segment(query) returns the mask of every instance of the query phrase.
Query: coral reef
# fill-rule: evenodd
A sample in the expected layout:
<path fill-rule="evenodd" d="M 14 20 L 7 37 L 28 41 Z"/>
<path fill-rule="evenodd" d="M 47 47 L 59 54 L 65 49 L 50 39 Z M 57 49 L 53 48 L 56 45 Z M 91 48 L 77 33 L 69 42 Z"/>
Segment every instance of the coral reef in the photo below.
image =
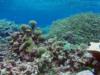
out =
<path fill-rule="evenodd" d="M 0 37 L 7 37 L 8 36 L 15 31 L 19 30 L 18 29 L 18 25 L 11 21 L 4 20 L 0 20 Z"/>
<path fill-rule="evenodd" d="M 8 48 L 8 43 L 9 45 L 8 41 L 10 34 L 14 32 L 14 31 L 18 31 L 18 25 L 11 21 L 4 20 L 0 20 L 0 60 L 1 62 L 6 55 Z"/>
<path fill-rule="evenodd" d="M 36 21 L 30 21 L 30 23 L 28 23 L 32 26 L 31 27 L 28 25 L 23 24 L 25 25 L 21 25 L 20 29 L 21 31 L 20 32 L 16 32 L 11 35 L 10 46 L 10 48 L 9 49 L 13 52 L 17 53 L 22 60 L 25 60 L 23 59 L 28 60 L 34 60 L 34 58 L 32 58 L 36 56 L 36 54 L 41 55 L 40 53 L 42 53 L 45 47 L 44 48 L 40 46 L 45 45 L 43 43 L 45 39 L 43 36 L 42 38 L 43 34 L 42 36 L 42 32 L 39 28 L 35 28 L 35 24 L 37 23 L 33 23 Z M 40 51 L 37 51 L 38 48 Z M 43 45 L 40 45 L 41 44 Z"/>
<path fill-rule="evenodd" d="M 54 37 L 46 38 L 40 29 L 36 26 L 37 24 L 37 22 L 33 20 L 31 20 L 28 25 L 26 24 L 22 24 L 20 27 L 19 31 L 13 32 L 12 35 L 11 33 L 8 41 L 9 43 L 9 51 L 7 55 L 4 59 L 5 60 L 0 63 L 0 75 L 77 75 L 78 72 L 82 71 L 87 70 L 91 71 L 94 70 L 93 73 L 99 73 L 100 69 L 99 70 L 100 63 L 91 52 L 86 51 L 87 45 L 81 43 L 80 45 L 78 44 L 74 44 L 66 40 L 60 40 L 58 36 Z"/>
<path fill-rule="evenodd" d="M 36 26 L 36 22 L 32 20 L 32 21 L 29 22 L 29 25 L 24 24 L 20 26 L 20 31 L 16 32 L 14 32 L 11 36 L 11 40 L 8 42 L 10 42 L 9 49 L 11 53 L 9 54 L 15 53 L 14 56 L 15 54 L 18 58 L 19 59 L 23 62 L 24 61 L 28 62 L 32 62 L 37 61 L 38 70 L 38 74 L 42 74 L 44 75 L 48 73 L 49 75 L 49 73 L 53 75 L 52 73 L 54 73 L 54 75 L 58 74 L 58 75 L 62 72 L 65 73 L 67 72 L 76 73 L 82 70 L 86 69 L 90 69 L 90 70 L 95 68 L 95 64 L 92 63 L 97 60 L 95 60 L 95 59 L 90 53 L 83 49 L 85 47 L 86 47 L 84 44 L 80 45 L 75 45 L 68 42 L 69 41 L 60 40 L 56 37 L 47 39 L 47 38 L 43 37 L 45 36 L 43 35 L 41 30 L 37 27 Z"/>
<path fill-rule="evenodd" d="M 5 63 L 0 63 L 0 75 L 37 75 L 38 73 L 38 67 L 36 63 L 37 62 L 24 62 L 18 61 L 16 62 L 12 60 L 8 61 L 5 61 Z"/>
<path fill-rule="evenodd" d="M 62 40 L 62 39 L 66 40 L 71 43 L 76 44 L 78 44 L 83 43 L 88 44 L 92 41 L 99 41 L 100 39 L 100 16 L 99 14 L 91 13 L 83 13 L 79 14 L 72 16 L 68 18 L 63 19 L 55 21 L 53 23 L 51 26 L 49 34 L 49 37 L 53 37 L 55 36 Z"/>

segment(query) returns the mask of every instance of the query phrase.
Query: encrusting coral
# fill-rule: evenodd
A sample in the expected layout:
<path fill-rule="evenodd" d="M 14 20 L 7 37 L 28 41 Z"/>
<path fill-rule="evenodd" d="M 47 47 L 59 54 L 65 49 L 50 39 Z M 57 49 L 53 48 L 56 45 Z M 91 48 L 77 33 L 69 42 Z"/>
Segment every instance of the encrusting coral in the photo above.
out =
<path fill-rule="evenodd" d="M 92 54 L 88 52 L 84 49 L 79 45 L 75 45 L 63 40 L 58 40 L 57 37 L 50 38 L 48 39 L 44 37 L 41 30 L 37 27 L 36 26 L 37 22 L 33 20 L 29 22 L 29 25 L 23 24 L 25 25 L 21 25 L 20 30 L 16 32 L 14 32 L 11 36 L 11 40 L 9 40 L 9 53 L 10 55 L 6 58 L 4 62 L 6 62 L 6 65 L 5 64 L 5 63 L 1 63 L 0 69 L 1 75 L 3 75 L 2 73 L 5 72 L 5 73 L 9 72 L 14 74 L 9 74 L 11 75 L 19 75 L 61 75 L 61 73 L 71 72 L 72 73 L 76 73 L 85 69 L 87 69 L 91 70 L 96 68 L 98 67 L 95 67 L 98 62 L 92 55 Z M 9 61 L 11 60 L 15 60 L 12 62 L 7 62 L 7 60 Z M 16 57 L 14 58 L 10 58 L 10 56 Z M 8 64 L 8 67 L 6 66 Z M 4 75 L 10 75 L 7 74 Z M 19 60 L 21 61 L 18 61 Z M 18 71 L 18 74 L 17 73 Z"/>

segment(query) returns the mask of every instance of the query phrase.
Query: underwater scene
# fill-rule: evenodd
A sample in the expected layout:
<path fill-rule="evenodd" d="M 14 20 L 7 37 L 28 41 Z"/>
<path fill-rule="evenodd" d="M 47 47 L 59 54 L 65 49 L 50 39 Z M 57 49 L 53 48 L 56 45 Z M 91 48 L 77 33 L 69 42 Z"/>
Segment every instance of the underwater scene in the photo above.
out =
<path fill-rule="evenodd" d="M 0 75 L 100 75 L 100 0 L 0 0 Z"/>

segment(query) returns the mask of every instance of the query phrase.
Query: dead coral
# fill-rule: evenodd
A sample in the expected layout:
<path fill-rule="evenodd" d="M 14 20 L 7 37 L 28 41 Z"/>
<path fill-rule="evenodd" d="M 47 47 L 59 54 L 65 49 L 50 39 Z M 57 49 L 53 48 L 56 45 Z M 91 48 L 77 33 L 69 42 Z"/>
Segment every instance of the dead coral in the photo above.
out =
<path fill-rule="evenodd" d="M 27 62 L 15 61 L 17 62 L 13 61 L 5 61 L 5 63 L 0 63 L 0 75 L 37 75 L 38 73 L 38 67 L 36 63 L 37 62 Z"/>

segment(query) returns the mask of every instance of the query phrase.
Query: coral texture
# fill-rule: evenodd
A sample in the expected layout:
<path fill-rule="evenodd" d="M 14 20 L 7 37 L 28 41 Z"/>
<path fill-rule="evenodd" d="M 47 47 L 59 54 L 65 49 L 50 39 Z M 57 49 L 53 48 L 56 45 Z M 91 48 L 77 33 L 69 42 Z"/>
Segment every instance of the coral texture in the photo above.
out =
<path fill-rule="evenodd" d="M 9 44 L 10 55 L 17 56 L 21 61 L 32 62 L 37 61 L 38 70 L 38 74 L 44 74 L 42 75 L 49 74 L 56 75 L 62 73 L 70 72 L 72 73 L 76 73 L 82 70 L 87 69 L 95 69 L 95 65 L 99 62 L 92 56 L 93 55 L 85 50 L 86 45 L 82 44 L 78 45 L 78 44 L 75 45 L 68 42 L 69 41 L 60 40 L 56 37 L 50 38 L 49 39 L 44 37 L 41 30 L 36 26 L 37 23 L 33 20 L 29 22 L 29 25 L 24 24 L 20 26 L 20 31 L 16 32 L 15 32 L 11 35 L 10 46 Z M 94 61 L 96 62 L 94 65 Z"/>
<path fill-rule="evenodd" d="M 0 61 L 2 61 L 4 57 L 4 55 L 5 57 L 8 49 L 8 43 L 9 45 L 8 41 L 10 34 L 14 32 L 14 31 L 18 31 L 18 25 L 11 21 L 4 20 L 0 20 Z"/>
<path fill-rule="evenodd" d="M 37 75 L 73 75 L 78 75 L 76 74 L 81 71 L 88 70 L 90 71 L 95 70 L 92 72 L 98 74 L 100 70 L 99 65 L 100 67 L 100 62 L 93 53 L 94 52 L 89 52 L 86 50 L 87 46 L 87 45 L 81 43 L 79 46 L 79 44 L 71 43 L 74 41 L 71 42 L 67 40 L 60 40 L 58 36 L 54 37 L 50 37 L 50 38 L 45 37 L 41 30 L 36 26 L 37 24 L 37 22 L 33 20 L 32 20 L 28 22 L 30 23 L 28 24 L 23 24 L 21 25 L 19 30 L 10 34 L 10 36 L 8 42 L 9 43 L 8 45 L 9 49 L 8 47 L 9 52 L 8 53 L 4 59 L 5 60 L 0 63 L 0 71 L 1 75 Z M 69 35 L 69 32 L 68 33 Z"/>
<path fill-rule="evenodd" d="M 53 23 L 50 29 L 49 37 L 53 37 L 56 36 L 59 38 L 57 39 L 62 39 L 66 40 L 71 43 L 76 44 L 84 43 L 89 44 L 92 40 L 92 42 L 95 41 L 99 41 L 100 39 L 100 16 L 99 14 L 89 13 L 80 13 L 82 14 L 78 14 L 74 16 L 67 18 L 55 21 Z"/>
<path fill-rule="evenodd" d="M 11 21 L 4 20 L 0 20 L 0 36 L 3 37 L 7 37 L 8 36 L 15 31 L 19 30 L 18 29 L 18 25 Z"/>

